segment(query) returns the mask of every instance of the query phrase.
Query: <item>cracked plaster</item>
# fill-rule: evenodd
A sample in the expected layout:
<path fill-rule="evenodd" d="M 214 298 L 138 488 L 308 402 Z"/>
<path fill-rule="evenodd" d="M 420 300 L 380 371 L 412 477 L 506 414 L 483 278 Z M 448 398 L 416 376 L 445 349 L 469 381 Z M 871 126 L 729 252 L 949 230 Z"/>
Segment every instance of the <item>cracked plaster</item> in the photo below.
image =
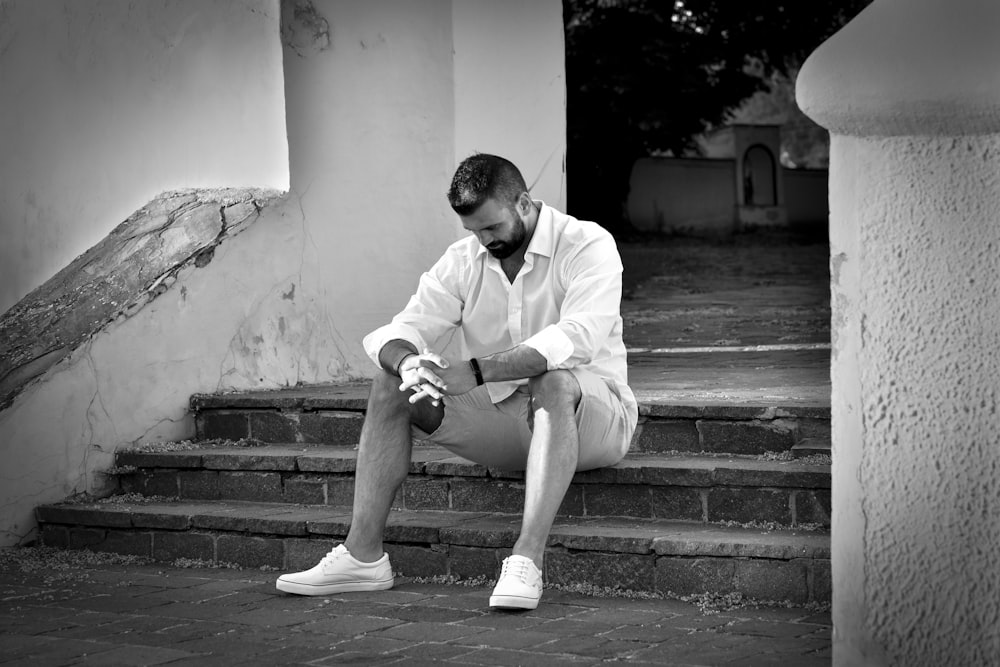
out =
<path fill-rule="evenodd" d="M 191 394 L 354 379 L 374 372 L 360 342 L 365 333 L 384 323 L 405 304 L 419 276 L 461 232 L 443 194 L 456 163 L 476 149 L 509 155 L 535 184 L 533 193 L 558 207 L 564 205 L 565 100 L 561 35 L 561 4 L 556 0 L 469 4 L 446 1 L 395 5 L 334 0 L 315 0 L 316 8 L 327 18 L 338 58 L 284 58 L 284 71 L 291 182 L 290 192 L 267 206 L 253 226 L 216 247 L 209 264 L 190 263 L 154 286 L 159 296 L 133 315 L 113 320 L 16 397 L 0 415 L 0 459 L 20 462 L 22 473 L 0 489 L 3 527 L 13 526 L 0 541 L 11 545 L 30 525 L 33 506 L 79 492 L 96 492 L 115 448 L 145 441 L 182 440 L 195 434 L 187 406 Z M 515 40 L 526 45 L 499 64 L 494 55 Z M 526 66 L 539 73 L 539 79 L 523 80 Z M 533 105 L 515 104 L 523 95 L 532 98 Z M 493 75 L 486 81 L 480 74 L 487 65 Z"/>

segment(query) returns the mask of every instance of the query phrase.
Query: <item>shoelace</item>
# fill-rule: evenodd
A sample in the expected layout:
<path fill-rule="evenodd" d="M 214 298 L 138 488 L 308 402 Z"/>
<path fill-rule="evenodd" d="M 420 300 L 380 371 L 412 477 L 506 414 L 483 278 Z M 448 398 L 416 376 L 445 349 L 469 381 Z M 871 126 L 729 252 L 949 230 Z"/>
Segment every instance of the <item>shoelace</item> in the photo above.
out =
<path fill-rule="evenodd" d="M 341 558 L 347 551 L 338 546 L 325 555 L 321 561 L 320 565 L 324 571 L 331 565 Z"/>
<path fill-rule="evenodd" d="M 501 573 L 500 578 L 507 576 L 514 576 L 524 583 L 528 584 L 529 575 L 531 571 L 530 567 L 531 561 L 524 559 L 513 559 L 509 558 L 504 560 Z"/>

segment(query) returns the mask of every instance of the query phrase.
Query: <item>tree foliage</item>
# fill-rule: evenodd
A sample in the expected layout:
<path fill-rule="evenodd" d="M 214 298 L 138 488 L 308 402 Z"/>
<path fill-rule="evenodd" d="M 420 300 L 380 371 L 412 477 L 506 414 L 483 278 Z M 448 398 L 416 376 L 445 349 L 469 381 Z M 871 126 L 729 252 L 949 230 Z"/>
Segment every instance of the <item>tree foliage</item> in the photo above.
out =
<path fill-rule="evenodd" d="M 680 153 L 692 147 L 694 137 L 719 122 L 742 101 L 763 88 L 770 73 L 793 71 L 811 51 L 865 7 L 872 0 L 564 0 L 568 113 L 568 173 L 570 210 L 579 217 L 596 220 L 615 231 L 625 231 L 623 208 L 633 161 L 657 151 Z"/>

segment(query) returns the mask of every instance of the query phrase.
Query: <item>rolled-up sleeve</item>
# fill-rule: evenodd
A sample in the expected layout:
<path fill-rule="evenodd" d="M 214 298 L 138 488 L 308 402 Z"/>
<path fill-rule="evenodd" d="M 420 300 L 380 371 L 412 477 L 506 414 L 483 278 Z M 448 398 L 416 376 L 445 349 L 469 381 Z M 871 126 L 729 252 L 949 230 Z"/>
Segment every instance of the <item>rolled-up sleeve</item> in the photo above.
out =
<path fill-rule="evenodd" d="M 610 234 L 604 234 L 586 245 L 566 260 L 561 270 L 563 283 L 566 287 L 565 297 L 561 305 L 559 321 L 546 327 L 523 342 L 546 358 L 549 370 L 566 369 L 590 362 L 602 348 L 620 317 L 620 306 L 622 287 L 622 264 L 614 241 Z"/>
<path fill-rule="evenodd" d="M 386 343 L 395 339 L 409 341 L 418 351 L 431 346 L 445 333 L 458 326 L 461 321 L 463 303 L 457 280 L 464 272 L 460 256 L 450 248 L 430 270 L 421 276 L 416 293 L 410 298 L 406 307 L 387 324 L 369 333 L 363 340 L 364 349 L 375 364 L 379 365 L 379 353 Z"/>

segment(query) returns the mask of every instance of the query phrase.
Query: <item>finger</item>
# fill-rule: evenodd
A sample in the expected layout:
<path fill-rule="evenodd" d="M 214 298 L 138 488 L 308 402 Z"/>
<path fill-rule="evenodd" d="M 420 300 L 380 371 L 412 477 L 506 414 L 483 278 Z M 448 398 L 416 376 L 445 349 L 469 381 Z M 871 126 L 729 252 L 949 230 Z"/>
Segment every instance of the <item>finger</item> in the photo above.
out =
<path fill-rule="evenodd" d="M 446 384 L 439 376 L 429 369 L 425 367 L 422 367 L 417 370 L 417 374 L 427 383 L 429 383 L 441 389 L 446 389 Z"/>
<path fill-rule="evenodd" d="M 429 348 L 425 348 L 422 358 L 433 363 L 442 369 L 450 367 L 447 359 L 440 355 L 432 352 Z"/>
<path fill-rule="evenodd" d="M 430 394 L 422 388 L 417 388 L 412 396 L 409 397 L 409 403 L 415 404 L 419 401 L 424 399 L 431 398 Z M 432 403 L 434 399 L 431 399 Z"/>
<path fill-rule="evenodd" d="M 442 398 L 443 394 L 438 388 L 433 385 L 429 384 L 423 384 L 420 389 L 435 399 L 439 399 Z"/>

